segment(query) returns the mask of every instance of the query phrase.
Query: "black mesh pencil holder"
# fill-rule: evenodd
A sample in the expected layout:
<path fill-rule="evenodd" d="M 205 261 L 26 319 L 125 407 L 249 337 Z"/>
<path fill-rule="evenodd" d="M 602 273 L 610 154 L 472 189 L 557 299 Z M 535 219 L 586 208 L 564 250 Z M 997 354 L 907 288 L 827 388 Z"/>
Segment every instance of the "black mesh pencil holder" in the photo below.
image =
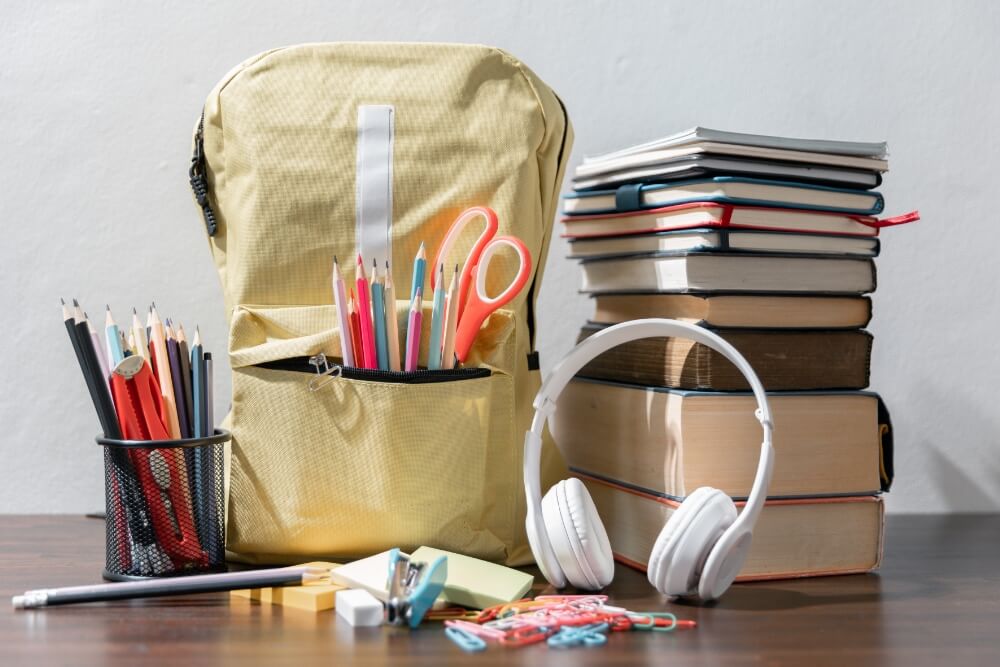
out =
<path fill-rule="evenodd" d="M 224 445 L 232 437 L 228 431 L 217 429 L 210 437 L 162 441 L 115 440 L 99 436 L 95 441 L 104 447 L 106 505 L 106 563 L 103 576 L 111 581 L 201 573 L 225 569 L 224 534 Z"/>

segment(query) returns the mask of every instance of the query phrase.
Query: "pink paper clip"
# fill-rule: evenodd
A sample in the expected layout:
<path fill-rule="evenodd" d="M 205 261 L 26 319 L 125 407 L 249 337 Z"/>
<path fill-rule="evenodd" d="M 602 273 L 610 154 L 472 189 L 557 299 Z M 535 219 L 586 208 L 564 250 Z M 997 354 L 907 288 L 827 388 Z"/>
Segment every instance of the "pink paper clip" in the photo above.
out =
<path fill-rule="evenodd" d="M 465 631 L 473 635 L 485 638 L 499 640 L 504 638 L 508 633 L 501 630 L 483 626 L 478 624 L 462 620 L 445 620 L 445 627 L 454 627 Z"/>
<path fill-rule="evenodd" d="M 515 630 L 507 634 L 500 642 L 502 645 L 516 647 L 542 642 L 554 633 L 553 629 L 546 627 L 538 626 L 536 627 L 528 627 Z"/>

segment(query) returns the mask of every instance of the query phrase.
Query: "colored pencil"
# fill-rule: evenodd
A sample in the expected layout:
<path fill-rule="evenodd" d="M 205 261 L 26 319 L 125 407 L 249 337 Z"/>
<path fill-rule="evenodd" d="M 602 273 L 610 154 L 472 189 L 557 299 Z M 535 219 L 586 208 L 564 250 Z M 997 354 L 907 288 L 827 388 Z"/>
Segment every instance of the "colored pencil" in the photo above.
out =
<path fill-rule="evenodd" d="M 363 366 L 363 362 L 364 354 L 362 348 L 362 341 L 360 324 L 360 320 L 358 312 L 357 300 L 353 288 L 350 292 L 349 311 L 349 316 L 351 328 L 351 336 L 354 358 L 359 368 Z"/>
<path fill-rule="evenodd" d="M 169 320 L 167 320 L 165 331 L 168 356 L 176 408 L 180 437 L 185 438 L 192 437 L 189 427 L 189 421 L 186 401 L 184 400 L 183 369 L 180 358 L 180 348 Z"/>
<path fill-rule="evenodd" d="M 454 351 L 458 317 L 458 296 L 457 287 L 458 265 L 456 265 L 448 291 L 446 299 L 446 319 L 442 357 L 442 368 L 447 369 L 454 368 L 455 360 Z"/>
<path fill-rule="evenodd" d="M 150 344 L 154 361 L 156 374 L 159 384 L 164 413 L 164 424 L 172 438 L 180 438 L 181 434 L 173 382 L 164 328 L 155 307 L 150 310 Z"/>
<path fill-rule="evenodd" d="M 415 297 L 418 289 L 422 292 L 425 280 L 426 258 L 426 251 L 424 243 L 422 241 L 414 260 L 410 300 L 411 304 Z"/>
<path fill-rule="evenodd" d="M 121 332 L 114 320 L 109 305 L 106 305 L 105 331 L 107 355 L 110 368 L 114 368 L 124 357 Z"/>
<path fill-rule="evenodd" d="M 338 315 L 342 361 L 345 366 L 354 367 L 359 364 L 354 358 L 351 334 L 350 318 L 348 310 L 349 306 L 346 296 L 345 286 L 337 258 L 335 255 L 333 268 L 332 283 L 334 301 Z"/>
<path fill-rule="evenodd" d="M 378 368 L 372 316 L 370 286 L 360 253 L 357 258 L 357 273 L 356 277 L 358 313 L 361 331 L 363 358 L 363 368 L 374 369 Z"/>
<path fill-rule="evenodd" d="M 190 351 L 185 332 L 182 325 L 178 324 L 176 335 L 182 375 L 182 379 L 184 402 L 188 421 L 187 428 L 193 438 L 194 428 L 193 400 L 190 357 Z"/>
<path fill-rule="evenodd" d="M 441 368 L 442 348 L 442 332 L 444 312 L 444 268 L 442 262 L 439 266 L 438 276 L 434 290 L 433 296 L 427 367 L 434 370 Z"/>
<path fill-rule="evenodd" d="M 18 609 L 93 602 L 203 593 L 293 585 L 302 585 L 319 581 L 329 573 L 325 569 L 301 566 L 170 578 L 148 581 L 139 581 L 32 590 L 12 597 L 13 606 Z"/>
<path fill-rule="evenodd" d="M 373 269 L 371 285 L 372 301 L 372 316 L 374 329 L 377 365 L 380 370 L 389 370 L 389 364 L 386 325 L 386 312 L 384 294 L 384 284 L 382 278 L 378 275 L 377 264 L 373 262 Z"/>
<path fill-rule="evenodd" d="M 85 310 L 83 314 L 91 340 L 99 365 L 102 377 L 106 383 L 110 384 L 110 369 L 106 350 L 106 346 L 101 344 L 100 338 L 92 324 Z"/>
<path fill-rule="evenodd" d="M 391 371 L 401 371 L 398 318 L 396 306 L 396 297 L 391 268 L 387 260 L 386 264 L 384 296 L 386 324 L 386 334 L 388 353 L 388 366 Z"/>
<path fill-rule="evenodd" d="M 418 289 L 411 305 L 408 321 L 406 344 L 405 370 L 409 372 L 417 370 L 418 365 L 421 335 L 422 319 L 422 289 Z"/>
<path fill-rule="evenodd" d="M 151 359 L 148 346 L 148 339 L 146 335 L 146 329 L 142 325 L 139 319 L 135 308 L 133 308 L 133 314 L 131 330 L 131 339 L 129 345 L 133 350 L 134 353 L 143 356 L 148 362 Z"/>

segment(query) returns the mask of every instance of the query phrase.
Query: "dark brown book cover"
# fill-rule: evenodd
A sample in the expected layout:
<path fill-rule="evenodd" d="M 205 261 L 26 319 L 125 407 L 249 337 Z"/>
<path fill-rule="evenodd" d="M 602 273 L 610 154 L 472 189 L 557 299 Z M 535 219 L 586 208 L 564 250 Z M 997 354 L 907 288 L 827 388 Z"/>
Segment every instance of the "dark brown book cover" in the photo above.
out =
<path fill-rule="evenodd" d="M 792 331 L 774 330 L 731 330 L 714 330 L 736 348 L 749 362 L 767 390 L 862 389 L 868 386 L 872 336 L 863 330 Z M 658 387 L 716 391 L 748 390 L 749 386 L 737 368 L 722 355 L 701 344 L 678 338 L 648 338 L 624 344 L 602 354 L 583 367 L 579 376 Z M 582 340 L 604 327 L 588 324 L 581 331 L 578 340 Z"/>

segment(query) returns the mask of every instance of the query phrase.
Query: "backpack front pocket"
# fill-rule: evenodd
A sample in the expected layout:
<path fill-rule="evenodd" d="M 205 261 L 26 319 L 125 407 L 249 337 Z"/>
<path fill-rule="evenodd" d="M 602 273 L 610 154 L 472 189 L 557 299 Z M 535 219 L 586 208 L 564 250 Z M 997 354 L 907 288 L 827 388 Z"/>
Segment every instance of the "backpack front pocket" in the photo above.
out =
<path fill-rule="evenodd" d="M 398 547 L 405 550 L 427 545 L 497 561 L 505 561 L 520 529 L 515 494 L 520 492 L 520 452 L 510 444 L 516 442 L 513 376 L 493 366 L 404 373 L 346 368 L 319 381 L 307 358 L 299 355 L 283 359 L 261 359 L 255 364 L 234 367 L 232 429 L 233 435 L 227 546 L 234 558 L 259 563 L 292 563 L 323 557 L 338 559 L 359 557 Z M 322 335 L 303 331 L 299 341 L 280 338 L 254 345 L 317 352 L 301 346 L 301 339 Z"/>

